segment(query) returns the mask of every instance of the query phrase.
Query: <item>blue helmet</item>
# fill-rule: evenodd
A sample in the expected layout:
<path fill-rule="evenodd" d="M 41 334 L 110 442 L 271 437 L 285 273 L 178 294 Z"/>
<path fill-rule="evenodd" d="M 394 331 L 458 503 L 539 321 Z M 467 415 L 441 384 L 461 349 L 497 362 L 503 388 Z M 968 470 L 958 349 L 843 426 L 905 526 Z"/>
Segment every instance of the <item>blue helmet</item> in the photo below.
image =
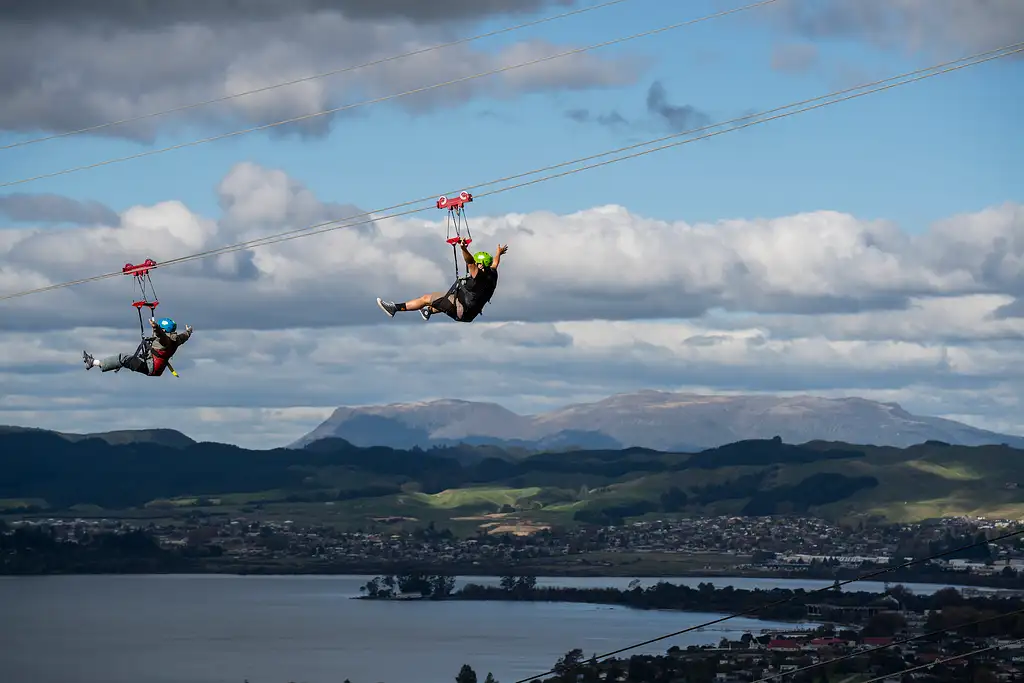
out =
<path fill-rule="evenodd" d="M 160 328 L 166 333 L 173 333 L 176 329 L 176 325 L 175 321 L 169 318 L 162 318 L 157 323 Z"/>

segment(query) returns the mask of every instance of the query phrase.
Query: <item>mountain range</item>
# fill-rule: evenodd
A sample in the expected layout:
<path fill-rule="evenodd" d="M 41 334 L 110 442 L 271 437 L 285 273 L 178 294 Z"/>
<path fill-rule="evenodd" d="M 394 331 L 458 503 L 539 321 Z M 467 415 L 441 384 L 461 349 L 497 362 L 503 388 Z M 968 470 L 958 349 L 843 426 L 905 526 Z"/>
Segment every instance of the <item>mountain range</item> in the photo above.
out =
<path fill-rule="evenodd" d="M 403 449 L 448 446 L 459 444 L 485 445 L 533 451 L 640 448 L 677 452 L 695 452 L 739 441 L 780 437 L 786 443 L 797 444 L 820 440 L 883 446 L 905 447 L 930 441 L 967 446 L 1001 444 L 1024 449 L 1024 437 L 991 432 L 948 419 L 913 415 L 895 403 L 876 402 L 857 397 L 833 399 L 810 396 L 733 395 L 726 396 L 644 391 L 637 393 L 616 395 L 597 402 L 581 403 L 535 415 L 520 415 L 495 403 L 450 399 L 376 406 L 341 407 L 315 429 L 287 447 L 300 448 L 323 438 L 341 438 L 356 446 L 384 446 Z"/>

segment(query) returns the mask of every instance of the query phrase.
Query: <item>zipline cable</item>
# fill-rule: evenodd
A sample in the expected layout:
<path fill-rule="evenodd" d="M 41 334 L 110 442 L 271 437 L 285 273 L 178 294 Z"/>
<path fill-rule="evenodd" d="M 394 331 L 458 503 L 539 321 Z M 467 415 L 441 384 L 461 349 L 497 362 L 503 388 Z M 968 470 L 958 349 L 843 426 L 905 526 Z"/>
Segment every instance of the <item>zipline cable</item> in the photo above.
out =
<path fill-rule="evenodd" d="M 475 197 L 482 197 L 502 193 L 534 184 L 573 174 L 674 147 L 694 142 L 784 117 L 808 111 L 869 94 L 896 87 L 927 78 L 1013 54 L 1024 50 L 1024 43 L 1019 43 L 1016 50 L 966 64 L 909 79 L 896 83 L 814 105 L 783 114 L 777 115 L 677 142 L 623 156 L 607 161 L 589 165 L 500 188 L 496 190 L 480 193 Z M 204 258 L 211 255 L 217 255 L 257 246 L 263 246 L 314 234 L 318 234 L 347 227 L 353 227 L 386 219 L 419 213 L 436 207 L 430 206 L 387 215 L 350 224 L 334 225 L 337 221 L 328 223 L 326 227 L 317 226 L 317 229 L 302 229 L 285 233 L 258 238 L 242 244 L 223 247 L 180 259 L 173 259 L 163 264 L 172 264 L 194 258 Z M 687 135 L 689 133 L 680 133 L 658 140 L 645 142 L 630 147 L 650 145 L 658 141 Z M 555 167 L 579 163 L 581 159 L 565 162 Z M 493 181 L 482 185 L 470 186 L 468 190 L 502 181 Z M 533 175 L 540 171 L 531 171 L 518 176 Z M 755 114 L 739 120 L 765 116 Z M 717 124 L 703 129 L 719 127 L 726 124 Z M 590 158 L 609 154 L 604 153 Z"/>
<path fill-rule="evenodd" d="M 0 146 L 0 151 L 99 130 L 178 112 L 189 110 L 238 98 L 358 70 L 471 42 L 543 24 L 620 4 L 630 0 L 610 0 L 598 4 L 539 19 L 457 40 L 354 65 L 274 84 L 175 107 L 73 130 L 22 141 Z"/>
<path fill-rule="evenodd" d="M 733 619 L 741 617 L 754 615 L 763 610 L 787 604 L 799 598 L 829 591 L 847 585 L 943 557 L 948 555 L 1024 534 L 1024 529 L 1015 531 L 916 560 L 872 572 L 824 587 L 775 601 L 689 627 L 617 649 L 607 653 L 594 657 L 593 661 L 601 660 L 619 654 Z M 515 683 L 528 683 L 542 676 L 557 673 L 555 668 L 545 672 L 515 681 Z"/>
<path fill-rule="evenodd" d="M 345 105 L 244 129 L 125 156 L 12 181 L 0 183 L 0 188 L 13 186 L 142 158 L 230 138 L 343 111 L 369 105 L 506 72 L 621 43 L 658 34 L 774 3 L 780 0 L 762 0 L 756 3 L 653 29 L 640 33 L 547 56 L 431 85 Z"/>
<path fill-rule="evenodd" d="M 750 114 L 727 121 L 708 125 L 584 157 L 504 177 L 484 183 L 460 188 L 467 190 L 473 190 L 583 162 L 682 137 L 736 123 L 765 116 L 803 105 L 899 80 L 929 72 L 940 68 L 978 58 L 1004 52 L 1010 48 L 1004 47 L 967 57 L 961 58 L 893 77 L 888 78 L 805 100 L 755 114 Z M 227 253 L 252 246 L 260 246 L 267 240 L 286 241 L 278 238 L 301 234 L 314 234 L 327 231 L 319 228 L 339 229 L 343 227 L 352 227 L 388 218 L 412 214 L 428 210 L 423 208 L 382 217 L 377 219 L 348 224 L 348 221 L 428 201 L 434 198 L 434 195 L 368 212 L 362 213 L 273 235 L 219 248 L 205 252 L 201 252 L 202 256 Z M 499 189 L 500 193 L 521 186 Z M 1024 47 L 1023 42 L 1008 47 Z M 686 141 L 692 142 L 709 136 Z M 179 260 L 175 259 L 167 263 L 173 263 Z M 485 196 L 491 192 L 477 195 Z M 347 223 L 344 225 L 336 225 L 343 222 Z M 878 88 L 875 92 L 884 88 Z"/>
<path fill-rule="evenodd" d="M 686 144 L 785 117 L 885 90 L 1007 56 L 1024 50 L 1024 42 L 946 63 L 956 65 L 935 72 L 942 64 L 880 81 L 886 85 L 793 111 L 753 121 L 733 127 L 595 164 L 501 188 L 484 194 L 498 194 L 522 187 L 677 146 Z M 355 222 L 342 222 L 361 215 L 369 216 L 389 209 L 383 209 L 308 227 L 268 236 L 164 261 L 153 267 L 161 267 L 190 261 L 344 228 L 352 227 L 427 211 L 436 208 L 432 205 Z M 124 275 L 121 270 L 1 296 L 1 301 Z M 689 131 L 623 148 L 508 177 L 508 179 L 533 175 L 546 169 L 560 167 L 677 137 L 688 135 Z M 867 86 L 861 86 L 814 98 L 806 102 L 821 100 Z M 423 199 L 396 205 L 392 208 L 418 203 Z M 764 115 L 755 114 L 734 120 L 745 120 Z M 788 105 L 768 111 L 780 111 L 797 105 Z M 497 180 L 475 186 L 480 187 L 504 181 Z M 916 74 L 915 78 L 894 82 L 902 78 Z M 716 124 L 702 129 L 713 128 L 722 124 Z M 984 55 L 985 59 L 975 59 Z"/>
<path fill-rule="evenodd" d="M 1024 608 L 1011 611 L 968 622 L 895 641 L 868 649 L 854 652 L 789 671 L 776 674 L 753 681 L 753 683 L 767 683 L 785 677 L 790 676 L 846 660 L 861 657 L 879 651 L 953 631 L 958 631 L 965 628 L 1024 614 Z"/>

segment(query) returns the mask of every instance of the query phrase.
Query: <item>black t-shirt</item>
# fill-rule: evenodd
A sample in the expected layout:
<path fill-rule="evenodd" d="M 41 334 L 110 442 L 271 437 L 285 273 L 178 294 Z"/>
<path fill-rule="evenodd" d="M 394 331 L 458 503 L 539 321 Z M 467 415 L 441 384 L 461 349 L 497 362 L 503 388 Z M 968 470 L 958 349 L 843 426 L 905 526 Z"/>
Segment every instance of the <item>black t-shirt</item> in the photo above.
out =
<path fill-rule="evenodd" d="M 478 314 L 490 299 L 495 291 L 498 275 L 495 269 L 488 267 L 478 266 L 477 276 L 464 279 L 462 287 L 462 303 L 467 314 Z"/>

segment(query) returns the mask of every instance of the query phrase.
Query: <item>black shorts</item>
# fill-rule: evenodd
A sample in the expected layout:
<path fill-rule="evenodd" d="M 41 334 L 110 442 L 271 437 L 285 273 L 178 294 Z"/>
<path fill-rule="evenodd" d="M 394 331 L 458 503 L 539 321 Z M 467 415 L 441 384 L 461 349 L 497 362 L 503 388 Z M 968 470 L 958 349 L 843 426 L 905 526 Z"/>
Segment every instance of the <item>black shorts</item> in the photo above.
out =
<path fill-rule="evenodd" d="M 447 293 L 434 299 L 429 306 L 458 322 L 470 322 L 478 316 L 480 312 L 476 307 L 469 308 L 466 304 L 464 298 L 465 293 L 460 280 Z"/>

